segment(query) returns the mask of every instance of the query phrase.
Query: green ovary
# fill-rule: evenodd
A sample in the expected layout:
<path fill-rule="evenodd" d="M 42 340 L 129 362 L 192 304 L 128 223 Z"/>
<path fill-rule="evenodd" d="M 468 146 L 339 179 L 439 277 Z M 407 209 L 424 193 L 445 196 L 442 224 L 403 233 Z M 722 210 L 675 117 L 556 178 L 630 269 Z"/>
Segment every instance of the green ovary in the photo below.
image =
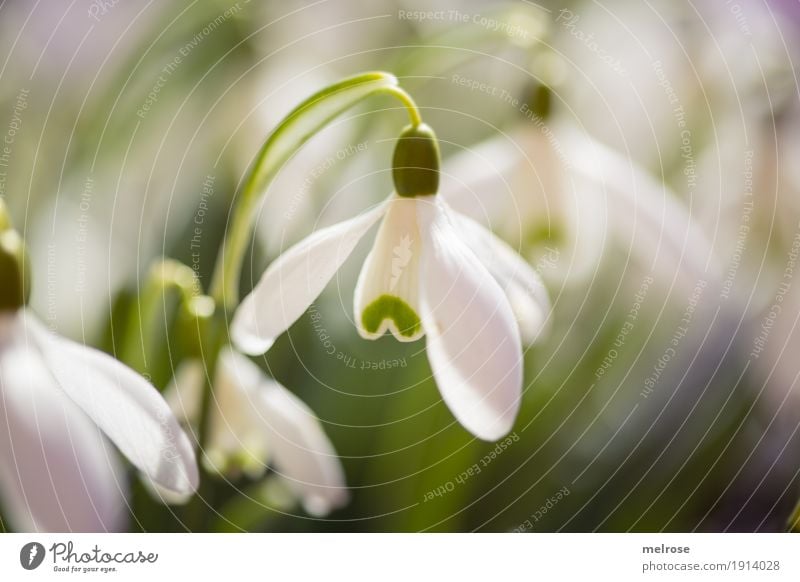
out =
<path fill-rule="evenodd" d="M 383 321 L 387 319 L 393 320 L 401 336 L 412 337 L 418 334 L 421 328 L 421 323 L 418 315 L 405 301 L 395 296 L 384 294 L 377 298 L 366 307 L 362 314 L 362 324 L 369 333 L 377 333 Z"/>

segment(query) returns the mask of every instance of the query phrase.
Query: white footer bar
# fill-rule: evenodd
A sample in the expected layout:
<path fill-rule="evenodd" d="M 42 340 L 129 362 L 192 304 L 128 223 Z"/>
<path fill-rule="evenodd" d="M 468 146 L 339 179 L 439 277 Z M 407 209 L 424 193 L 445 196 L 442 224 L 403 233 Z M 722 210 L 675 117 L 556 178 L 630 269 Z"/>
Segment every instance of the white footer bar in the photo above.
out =
<path fill-rule="evenodd" d="M 710 580 L 765 581 L 800 580 L 800 536 L 788 534 L 239 534 L 0 534 L 0 580 L 86 579 L 124 581 L 158 580 L 195 575 L 204 581 L 272 580 L 379 581 L 425 582 L 429 580 L 486 581 L 504 577 L 509 580 Z"/>

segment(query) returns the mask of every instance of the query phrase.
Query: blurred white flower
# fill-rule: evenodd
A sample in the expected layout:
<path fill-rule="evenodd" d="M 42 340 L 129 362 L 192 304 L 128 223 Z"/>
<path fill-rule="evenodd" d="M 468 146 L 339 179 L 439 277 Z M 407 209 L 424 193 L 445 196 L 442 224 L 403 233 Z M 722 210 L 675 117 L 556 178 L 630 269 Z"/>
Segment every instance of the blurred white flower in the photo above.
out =
<path fill-rule="evenodd" d="M 96 350 L 51 334 L 28 309 L 0 312 L 0 487 L 5 509 L 16 528 L 22 530 L 77 531 L 119 530 L 126 522 L 125 480 L 115 455 L 108 446 L 106 437 L 155 485 L 183 495 L 192 493 L 198 485 L 198 474 L 192 445 L 162 397 L 146 380 L 113 358 Z"/>
<path fill-rule="evenodd" d="M 561 122 L 551 126 L 530 124 L 483 143 L 450 159 L 444 166 L 442 194 L 454 207 L 477 220 L 486 223 L 525 252 L 532 264 L 539 264 L 549 253 L 550 244 L 555 247 L 557 260 L 541 266 L 542 275 L 558 284 L 580 284 L 597 275 L 603 253 L 613 246 L 655 274 L 691 288 L 698 279 L 718 277 L 719 268 L 710 245 L 688 211 L 673 192 L 650 176 L 633 161 Z"/>
<path fill-rule="evenodd" d="M 537 265 L 548 256 L 550 260 L 539 269 L 542 276 L 557 285 L 568 279 L 574 282 L 583 281 L 597 269 L 605 244 L 607 215 L 602 206 L 602 192 L 600 186 L 569 172 L 564 149 L 556 136 L 550 134 L 552 142 L 545 133 L 532 126 L 518 126 L 508 134 L 489 139 L 448 159 L 443 167 L 441 195 L 457 210 L 488 226 L 524 254 L 531 264 Z"/>
<path fill-rule="evenodd" d="M 362 215 L 318 231 L 280 256 L 269 268 L 235 314 L 231 332 L 235 345 L 243 352 L 254 355 L 264 353 L 280 335 L 300 317 L 321 292 L 372 225 L 385 216 L 373 248 L 362 269 L 355 292 L 355 317 L 359 334 L 368 339 L 376 339 L 389 330 L 399 341 L 414 341 L 427 334 L 427 354 L 442 397 L 461 424 L 478 437 L 487 440 L 499 439 L 510 430 L 519 409 L 522 385 L 522 339 L 532 343 L 545 327 L 549 312 L 549 298 L 536 272 L 506 244 L 474 221 L 451 210 L 443 200 L 433 194 L 405 198 L 394 193 L 386 201 Z"/>
<path fill-rule="evenodd" d="M 252 478 L 261 477 L 270 463 L 301 501 L 308 514 L 323 516 L 344 505 L 348 499 L 344 473 L 335 451 L 314 414 L 306 405 L 279 383 L 265 376 L 257 366 L 228 347 L 220 355 L 213 389 L 214 400 L 211 404 L 208 439 L 205 445 L 205 461 L 211 471 L 222 473 L 240 470 Z M 187 360 L 180 365 L 165 395 L 175 413 L 187 424 L 196 424 L 199 419 L 205 375 L 204 365 L 198 360 Z"/>

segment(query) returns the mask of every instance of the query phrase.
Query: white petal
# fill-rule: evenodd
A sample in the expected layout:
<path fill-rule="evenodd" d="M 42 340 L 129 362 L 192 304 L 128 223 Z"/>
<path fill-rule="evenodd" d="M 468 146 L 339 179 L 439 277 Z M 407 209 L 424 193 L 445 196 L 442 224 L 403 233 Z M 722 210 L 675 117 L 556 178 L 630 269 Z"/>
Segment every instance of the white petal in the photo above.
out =
<path fill-rule="evenodd" d="M 242 470 L 252 478 L 260 477 L 266 470 L 268 457 L 268 438 L 262 427 L 262 422 L 253 403 L 257 391 L 265 376 L 256 365 L 231 349 L 224 349 L 219 356 L 210 413 L 208 442 L 204 443 L 205 455 L 209 470 L 221 473 L 228 473 Z"/>
<path fill-rule="evenodd" d="M 305 509 L 312 515 L 324 515 L 346 503 L 349 497 L 346 487 L 344 473 L 335 451 L 314 413 L 300 400 L 277 382 L 267 380 L 261 388 L 262 414 L 270 435 L 271 457 L 277 472 L 289 481 L 290 486 L 301 496 Z"/>
<path fill-rule="evenodd" d="M 140 477 L 145 488 L 155 500 L 167 505 L 184 505 L 190 501 L 195 493 L 179 493 L 162 487 L 150 479 L 145 475 L 141 473 Z"/>
<path fill-rule="evenodd" d="M 415 341 L 424 334 L 419 317 L 419 263 L 421 251 L 421 240 L 417 220 L 417 199 L 394 196 L 377 235 L 374 247 L 369 254 L 361 271 L 354 295 L 354 316 L 359 334 L 366 339 L 376 339 L 389 330 L 399 341 Z"/>
<path fill-rule="evenodd" d="M 36 350 L 25 345 L 23 341 L 0 347 L 0 497 L 11 526 L 18 531 L 83 532 L 122 531 L 125 527 L 128 515 L 125 497 L 127 489 L 126 476 L 117 458 L 117 453 L 87 416 L 60 390 Z"/>
<path fill-rule="evenodd" d="M 318 296 L 367 231 L 386 211 L 388 200 L 367 212 L 347 221 L 319 230 L 284 253 L 270 265 L 255 288 L 244 300 L 236 312 L 231 329 L 231 338 L 239 350 L 250 355 L 258 355 L 267 351 L 277 337 L 295 322 Z"/>
<path fill-rule="evenodd" d="M 451 218 L 460 229 L 464 240 L 505 291 L 519 326 L 523 342 L 531 344 L 544 333 L 549 325 L 550 300 L 546 289 L 537 272 L 514 250 L 490 231 L 472 219 L 454 212 L 450 212 Z"/>
<path fill-rule="evenodd" d="M 194 425 L 199 421 L 202 402 L 203 391 L 206 379 L 206 372 L 203 363 L 196 359 L 190 359 L 182 362 L 178 366 L 170 383 L 163 392 L 164 398 L 178 420 L 185 425 Z"/>
<path fill-rule="evenodd" d="M 198 472 L 192 445 L 164 400 L 155 388 L 139 375 L 115 359 L 99 351 L 50 334 L 36 319 L 34 315 L 25 311 L 26 328 L 41 352 L 48 368 L 64 392 L 92 419 L 131 462 L 158 485 L 178 493 L 190 493 L 196 489 L 198 482 Z"/>
<path fill-rule="evenodd" d="M 604 194 L 598 184 L 571 170 L 572 162 L 564 156 L 571 151 L 571 147 L 562 147 L 561 131 L 556 127 L 547 136 L 534 127 L 521 127 L 509 134 L 493 138 L 448 160 L 444 167 L 441 193 L 448 205 L 482 224 L 487 224 L 514 247 L 526 249 L 526 258 L 540 267 L 541 275 L 559 285 L 567 281 L 574 284 L 586 279 L 596 269 L 604 248 L 605 237 L 607 233 Z M 547 232 L 555 239 L 550 243 L 539 237 Z"/>
<path fill-rule="evenodd" d="M 533 197 L 530 193 L 537 183 L 537 176 L 522 146 L 516 142 L 517 136 L 503 136 L 488 140 L 448 158 L 443 167 L 439 195 L 452 207 L 462 213 L 479 220 L 487 220 L 494 224 L 501 222 L 504 227 L 519 229 L 520 221 L 525 222 L 530 216 L 521 216 L 517 200 L 524 193 L 526 200 Z M 546 215 L 547 210 L 544 205 L 536 209 L 538 216 Z M 523 192 L 515 192 L 515 186 L 524 186 Z M 518 179 L 520 175 L 525 176 L 524 184 Z"/>
<path fill-rule="evenodd" d="M 170 383 L 163 392 L 164 398 L 180 423 L 186 427 L 193 427 L 196 431 L 200 416 L 200 410 L 202 403 L 203 391 L 205 387 L 206 371 L 202 362 L 197 359 L 189 359 L 184 361 L 178 366 Z M 145 487 L 150 493 L 152 497 L 166 504 L 175 505 L 181 505 L 187 503 L 192 497 L 194 493 L 178 493 L 162 487 L 145 476 L 141 475 L 142 481 Z"/>
<path fill-rule="evenodd" d="M 611 237 L 609 209 L 606 203 L 607 193 L 602 185 L 577 172 L 570 172 L 564 188 L 553 194 L 562 198 L 563 218 L 559 226 L 562 231 L 555 255 L 555 261 L 551 260 L 554 250 L 549 246 L 531 256 L 535 264 L 543 264 L 543 275 L 557 285 L 567 283 L 572 285 L 591 284 L 592 277 L 597 277 L 603 255 L 610 245 Z"/>
<path fill-rule="evenodd" d="M 422 319 L 427 337 L 427 353 L 434 375 L 443 398 L 461 424 L 476 436 L 485 440 L 496 440 L 509 432 L 519 410 L 522 385 L 522 353 L 519 330 L 510 305 L 502 289 L 479 260 L 460 239 L 456 231 L 438 203 L 420 204 L 420 225 L 425 235 L 421 267 L 421 297 Z"/>
<path fill-rule="evenodd" d="M 285 478 L 294 492 L 302 499 L 305 509 L 312 515 L 324 515 L 346 503 L 348 496 L 343 471 L 334 449 L 313 412 L 300 400 L 277 382 L 266 377 L 252 362 L 231 350 L 222 353 L 220 360 L 220 370 L 224 368 L 231 377 L 239 379 L 238 384 L 245 393 L 251 411 L 257 416 L 259 428 L 267 443 L 271 463 L 279 474 Z M 253 381 L 256 377 L 260 380 L 255 386 Z"/>
<path fill-rule="evenodd" d="M 639 168 L 635 163 L 604 145 L 574 131 L 568 137 L 575 173 L 602 186 L 608 207 L 607 212 L 617 238 L 654 272 L 678 276 L 677 281 L 692 288 L 699 279 L 719 280 L 718 264 L 707 238 L 687 209 L 667 187 Z"/>

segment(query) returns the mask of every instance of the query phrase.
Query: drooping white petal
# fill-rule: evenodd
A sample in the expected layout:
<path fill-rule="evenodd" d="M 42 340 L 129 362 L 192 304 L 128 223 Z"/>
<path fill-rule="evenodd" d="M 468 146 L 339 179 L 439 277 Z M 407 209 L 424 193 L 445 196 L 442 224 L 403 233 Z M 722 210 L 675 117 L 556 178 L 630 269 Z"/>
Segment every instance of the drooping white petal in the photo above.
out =
<path fill-rule="evenodd" d="M 523 342 L 527 344 L 533 343 L 547 329 L 549 322 L 550 300 L 546 289 L 537 272 L 514 250 L 490 231 L 472 219 L 454 212 L 450 212 L 451 219 L 460 228 L 463 239 L 488 270 L 496 279 L 505 292 L 518 322 Z"/>
<path fill-rule="evenodd" d="M 602 186 L 610 224 L 618 241 L 630 248 L 631 253 L 655 272 L 675 274 L 677 283 L 693 287 L 697 280 L 702 279 L 715 281 L 719 279 L 718 264 L 711 245 L 686 208 L 669 189 L 642 170 L 633 162 L 608 147 L 574 131 L 566 132 L 576 175 Z"/>
<path fill-rule="evenodd" d="M 125 497 L 127 489 L 126 476 L 117 458 L 117 453 L 94 424 L 58 387 L 37 351 L 24 343 L 24 337 L 19 337 L 0 346 L 0 500 L 12 527 L 18 531 L 79 532 L 120 531 L 125 528 L 128 515 Z"/>
<path fill-rule="evenodd" d="M 255 288 L 244 300 L 236 312 L 231 329 L 231 338 L 238 349 L 247 354 L 258 355 L 267 351 L 278 336 L 291 326 L 320 294 L 324 288 L 369 229 L 386 211 L 388 200 L 365 213 L 347 221 L 319 230 L 284 253 L 270 265 Z"/>
<path fill-rule="evenodd" d="M 193 425 L 197 423 L 200 417 L 203 392 L 206 379 L 206 372 L 202 361 L 195 359 L 188 359 L 179 364 L 170 383 L 163 392 L 164 398 L 178 420 L 185 425 Z"/>
<path fill-rule="evenodd" d="M 204 443 L 205 451 L 205 458 L 210 470 L 221 473 L 241 471 L 254 478 L 261 476 L 266 471 L 268 458 L 268 438 L 254 404 L 259 387 L 265 376 L 257 366 L 239 354 L 230 349 L 225 349 L 219 355 L 210 412 L 208 442 Z"/>
<path fill-rule="evenodd" d="M 567 282 L 573 285 L 582 283 L 589 284 L 593 277 L 597 277 L 599 268 L 603 255 L 611 245 L 613 232 L 610 227 L 612 218 L 607 200 L 609 194 L 601 184 L 580 173 L 571 171 L 566 179 L 563 190 L 552 194 L 562 197 L 562 219 L 560 224 L 556 226 L 562 230 L 555 254 L 556 261 L 552 261 L 553 249 L 548 247 L 530 257 L 533 263 L 543 265 L 542 275 L 558 284 Z M 565 148 L 570 145 L 567 141 Z"/>
<path fill-rule="evenodd" d="M 272 461 L 278 473 L 288 480 L 289 484 L 301 497 L 305 508 L 310 514 L 319 516 L 327 514 L 346 503 L 349 497 L 346 487 L 344 473 L 333 447 L 312 411 L 299 399 L 277 382 L 267 381 L 262 385 L 261 410 L 270 438 Z"/>
<path fill-rule="evenodd" d="M 192 445 L 164 400 L 155 388 L 139 375 L 115 359 L 99 351 L 50 334 L 36 319 L 32 313 L 26 311 L 24 315 L 26 328 L 40 351 L 47 367 L 61 388 L 102 430 L 129 460 L 150 479 L 160 486 L 178 493 L 190 493 L 196 489 L 198 482 L 198 472 Z"/>
<path fill-rule="evenodd" d="M 150 479 L 145 475 L 141 473 L 140 477 L 145 488 L 148 491 L 152 498 L 166 505 L 184 505 L 189 502 L 195 493 L 180 493 L 162 487 Z"/>
<path fill-rule="evenodd" d="M 348 498 L 343 471 L 334 449 L 313 412 L 299 399 L 277 382 L 266 377 L 252 362 L 231 350 L 226 350 L 220 355 L 219 371 L 226 376 L 225 385 L 219 384 L 220 389 L 238 392 L 238 406 L 246 406 L 247 410 L 237 413 L 244 421 L 245 432 L 259 431 L 269 452 L 270 462 L 278 473 L 286 479 L 293 490 L 302 500 L 307 511 L 314 515 L 324 515 L 344 504 Z"/>
<path fill-rule="evenodd" d="M 442 397 L 461 424 L 472 433 L 484 440 L 496 440 L 509 432 L 519 409 L 522 385 L 522 353 L 519 330 L 510 305 L 502 289 L 481 262 L 462 240 L 437 201 L 419 201 L 420 226 L 425 236 L 421 264 L 421 315 L 427 338 L 427 354 Z"/>
<path fill-rule="evenodd" d="M 374 247 L 369 254 L 361 271 L 354 295 L 354 317 L 359 334 L 366 339 L 376 339 L 389 330 L 399 341 L 415 341 L 424 334 L 419 317 L 419 263 L 421 251 L 421 240 L 417 220 L 417 199 L 394 196 L 377 235 Z"/>
<path fill-rule="evenodd" d="M 195 359 L 189 359 L 180 363 L 176 369 L 173 378 L 163 392 L 164 398 L 177 419 L 181 424 L 194 430 L 198 429 L 197 425 L 199 421 L 206 378 L 206 371 L 202 361 Z M 194 493 L 177 493 L 164 488 L 143 476 L 143 482 L 152 497 L 166 504 L 175 505 L 181 505 L 187 503 Z"/>
<path fill-rule="evenodd" d="M 514 247 L 525 249 L 525 257 L 540 267 L 543 278 L 558 284 L 568 281 L 575 283 L 586 279 L 594 273 L 605 246 L 608 232 L 603 187 L 574 171 L 570 143 L 562 135 L 570 136 L 556 125 L 545 133 L 532 126 L 526 126 L 484 142 L 449 159 L 444 166 L 441 195 L 452 209 L 490 227 Z"/>
<path fill-rule="evenodd" d="M 525 134 L 515 135 L 504 135 L 488 140 L 448 158 L 443 165 L 439 195 L 453 208 L 461 213 L 481 221 L 485 220 L 495 224 L 503 223 L 501 229 L 520 232 L 520 225 L 526 225 L 531 216 L 522 213 L 529 208 L 522 209 L 517 199 L 527 201 L 533 199 L 532 204 L 541 201 L 537 195 L 539 179 L 532 161 L 540 159 L 533 156 L 539 152 L 525 152 L 526 143 L 521 138 Z M 547 207 L 543 203 L 534 209 L 538 216 L 547 215 Z M 524 187 L 522 192 L 515 192 L 516 187 Z"/>

